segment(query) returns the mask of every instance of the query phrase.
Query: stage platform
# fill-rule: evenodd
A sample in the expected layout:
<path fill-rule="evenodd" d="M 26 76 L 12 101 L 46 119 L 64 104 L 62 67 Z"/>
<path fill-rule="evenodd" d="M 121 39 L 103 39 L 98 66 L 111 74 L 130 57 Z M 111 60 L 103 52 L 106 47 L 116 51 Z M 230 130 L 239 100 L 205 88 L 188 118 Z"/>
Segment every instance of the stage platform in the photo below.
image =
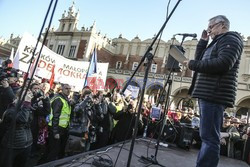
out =
<path fill-rule="evenodd" d="M 83 166 L 90 167 L 92 162 L 100 157 L 107 159 L 112 159 L 114 165 L 120 149 L 122 145 L 121 143 L 95 151 L 88 152 L 65 158 L 61 160 L 54 161 L 46 164 L 40 165 L 39 167 L 59 166 L 62 167 L 70 167 Z M 176 147 L 175 145 L 169 144 L 168 147 L 160 146 L 158 152 L 157 159 L 160 164 L 167 167 L 196 167 L 196 161 L 197 155 L 199 150 L 191 148 L 190 150 L 186 150 Z M 132 157 L 131 163 L 130 167 L 139 167 L 152 166 L 154 167 L 159 165 L 152 165 L 144 161 L 142 161 L 141 156 L 147 157 L 155 154 L 155 139 L 149 145 L 149 138 L 144 139 L 140 138 L 136 140 Z M 218 167 L 249 167 L 249 165 L 242 161 L 229 158 L 222 156 L 221 155 L 220 160 Z M 115 166 L 118 167 L 122 167 L 127 166 L 127 163 L 130 146 L 131 141 L 126 141 L 122 149 L 119 157 Z"/>

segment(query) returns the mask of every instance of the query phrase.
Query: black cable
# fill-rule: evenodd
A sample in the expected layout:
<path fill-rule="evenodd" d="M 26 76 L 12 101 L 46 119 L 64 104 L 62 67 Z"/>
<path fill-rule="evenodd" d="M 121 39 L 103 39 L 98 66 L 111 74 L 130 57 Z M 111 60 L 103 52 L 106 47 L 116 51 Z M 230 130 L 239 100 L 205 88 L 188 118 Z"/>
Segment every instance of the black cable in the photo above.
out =
<path fill-rule="evenodd" d="M 161 119 L 158 123 L 157 121 L 156 127 L 153 134 L 150 139 L 147 145 L 147 158 L 150 158 L 148 157 L 149 147 L 152 141 L 154 136 L 156 133 L 158 126 L 161 125 L 161 121 L 162 121 Z"/>
<path fill-rule="evenodd" d="M 138 158 L 142 158 L 136 154 L 133 152 L 133 156 L 134 155 Z M 124 150 L 129 151 L 129 149 L 125 148 L 121 148 Z"/>
<path fill-rule="evenodd" d="M 112 163 L 111 166 L 113 167 L 113 161 L 111 157 L 107 154 L 104 153 L 100 155 L 105 155 L 110 159 Z M 99 156 L 97 157 L 102 158 L 102 156 Z"/>
<path fill-rule="evenodd" d="M 86 161 L 80 162 L 79 161 L 80 165 L 77 166 L 79 166 L 83 164 L 86 164 L 87 161 L 95 157 L 96 157 L 96 155 L 91 157 L 90 157 L 85 160 Z M 74 163 L 74 161 L 72 162 L 67 166 L 65 167 L 73 167 L 76 166 L 72 163 Z M 91 162 L 90 164 L 92 164 Z M 72 166 L 73 165 L 75 166 Z"/>
<path fill-rule="evenodd" d="M 123 147 L 126 141 L 126 139 L 129 133 L 129 131 L 131 127 L 131 126 L 136 114 L 134 114 L 133 113 L 132 118 L 130 121 L 129 127 L 124 139 L 123 143 L 122 143 L 118 154 L 115 161 L 114 167 L 115 167 L 117 162 L 122 149 L 127 150 L 124 148 Z M 95 156 L 87 158 L 87 159 L 80 164 L 81 165 L 86 164 L 87 161 L 97 156 L 97 157 L 100 155 L 95 155 Z M 72 166 L 74 162 L 72 162 L 67 166 L 65 167 L 75 167 L 73 166 Z M 110 156 L 108 157 L 112 160 Z M 121 110 L 120 112 L 122 112 Z"/>
<path fill-rule="evenodd" d="M 95 157 L 102 158 L 103 155 L 107 156 L 111 161 L 112 163 L 112 167 L 113 165 L 113 161 L 111 157 L 107 154 L 106 153 L 102 153 L 99 155 L 97 154 L 84 160 L 83 162 L 78 162 L 78 164 L 74 164 L 75 162 L 74 161 L 72 162 L 67 166 L 65 167 L 74 167 L 78 166 L 76 167 L 86 164 L 92 165 L 93 163 L 94 162 L 88 163 L 86 162 L 92 159 L 95 159 Z"/>

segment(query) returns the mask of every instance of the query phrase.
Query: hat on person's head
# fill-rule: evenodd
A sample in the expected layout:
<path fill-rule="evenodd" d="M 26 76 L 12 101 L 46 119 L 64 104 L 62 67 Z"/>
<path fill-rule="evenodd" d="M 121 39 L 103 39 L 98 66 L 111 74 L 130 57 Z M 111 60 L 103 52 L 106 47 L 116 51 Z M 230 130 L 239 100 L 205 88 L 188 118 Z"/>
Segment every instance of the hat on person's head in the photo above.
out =
<path fill-rule="evenodd" d="M 224 112 L 223 117 L 227 119 L 230 119 L 231 118 L 227 112 Z"/>
<path fill-rule="evenodd" d="M 8 73 L 8 77 L 18 77 L 18 73 L 15 69 L 11 69 Z"/>

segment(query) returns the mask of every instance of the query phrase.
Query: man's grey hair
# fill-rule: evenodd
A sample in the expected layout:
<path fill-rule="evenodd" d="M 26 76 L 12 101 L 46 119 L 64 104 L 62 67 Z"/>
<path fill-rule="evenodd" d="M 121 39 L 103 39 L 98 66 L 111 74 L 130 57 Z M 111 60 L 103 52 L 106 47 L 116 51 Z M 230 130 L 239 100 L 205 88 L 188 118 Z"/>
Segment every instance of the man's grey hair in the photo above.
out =
<path fill-rule="evenodd" d="M 209 18 L 209 22 L 215 22 L 216 23 L 223 22 L 225 26 L 227 29 L 228 31 L 230 27 L 230 22 L 227 18 L 227 17 L 223 15 L 219 15 L 214 17 L 210 19 Z"/>
<path fill-rule="evenodd" d="M 65 87 L 70 87 L 70 85 L 68 84 L 63 84 L 62 82 L 61 86 L 63 90 Z"/>

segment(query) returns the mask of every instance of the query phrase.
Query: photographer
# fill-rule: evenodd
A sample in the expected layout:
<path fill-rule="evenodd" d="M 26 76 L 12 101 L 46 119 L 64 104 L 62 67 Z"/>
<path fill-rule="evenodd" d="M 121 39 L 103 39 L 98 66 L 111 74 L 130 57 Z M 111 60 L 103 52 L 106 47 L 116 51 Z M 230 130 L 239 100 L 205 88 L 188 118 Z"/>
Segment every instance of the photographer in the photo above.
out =
<path fill-rule="evenodd" d="M 46 96 L 40 87 L 41 86 L 37 83 L 33 83 L 30 87 L 31 90 L 34 96 L 31 101 L 33 119 L 32 124 L 32 129 L 33 140 L 32 151 L 32 157 L 36 152 L 37 154 L 38 147 L 38 143 L 39 142 L 39 144 L 45 144 L 45 138 L 42 138 L 44 139 L 38 137 L 40 133 L 44 133 L 44 130 L 47 131 L 46 120 L 46 116 L 49 115 L 50 111 L 50 100 L 47 94 L 47 96 Z"/>
<path fill-rule="evenodd" d="M 94 142 L 91 148 L 93 149 L 97 149 L 105 146 L 108 145 L 110 136 L 112 130 L 114 125 L 113 120 L 113 114 L 117 113 L 116 112 L 116 108 L 115 105 L 111 103 L 111 94 L 103 95 L 103 93 L 102 91 L 98 91 L 97 95 L 99 99 L 100 105 L 102 109 L 104 118 L 99 121 L 99 127 L 101 127 L 102 131 L 97 131 L 96 136 L 97 134 L 97 139 L 95 143 Z"/>
<path fill-rule="evenodd" d="M 2 115 L 7 108 L 9 104 L 11 104 L 15 98 L 15 94 L 10 86 L 9 82 L 8 81 L 8 74 L 6 73 L 2 70 L 0 72 L 0 116 L 2 119 Z"/>
<path fill-rule="evenodd" d="M 87 90 L 82 93 L 82 97 L 84 97 L 80 103 L 76 104 L 74 110 L 72 110 L 72 112 L 71 116 L 72 116 L 69 129 L 69 136 L 66 147 L 65 152 L 70 155 L 90 150 L 89 149 L 88 134 L 90 121 L 89 118 L 92 113 L 93 100 L 92 99 L 90 90 Z"/>
<path fill-rule="evenodd" d="M 13 166 L 16 167 L 24 167 L 27 161 L 28 156 L 30 152 L 32 143 L 32 137 L 31 130 L 30 128 L 32 119 L 31 112 L 31 100 L 33 95 L 31 91 L 29 90 L 26 95 L 19 111 L 16 110 L 16 105 L 19 100 L 17 99 L 11 104 L 9 105 L 8 109 L 4 112 L 3 117 L 2 124 L 4 128 L 3 135 L 3 139 L 1 140 L 0 151 L 0 166 L 5 167 Z M 18 90 L 17 95 L 21 94 Z"/>
<path fill-rule="evenodd" d="M 97 139 L 97 135 L 101 133 L 103 133 L 103 128 L 100 123 L 104 118 L 103 110 L 101 104 L 98 94 L 93 96 L 93 100 L 92 113 L 89 118 L 90 118 L 89 135 L 90 143 L 95 143 L 91 145 L 91 150 L 95 149 L 97 148 L 96 144 L 97 140 L 101 140 L 102 139 Z"/>

